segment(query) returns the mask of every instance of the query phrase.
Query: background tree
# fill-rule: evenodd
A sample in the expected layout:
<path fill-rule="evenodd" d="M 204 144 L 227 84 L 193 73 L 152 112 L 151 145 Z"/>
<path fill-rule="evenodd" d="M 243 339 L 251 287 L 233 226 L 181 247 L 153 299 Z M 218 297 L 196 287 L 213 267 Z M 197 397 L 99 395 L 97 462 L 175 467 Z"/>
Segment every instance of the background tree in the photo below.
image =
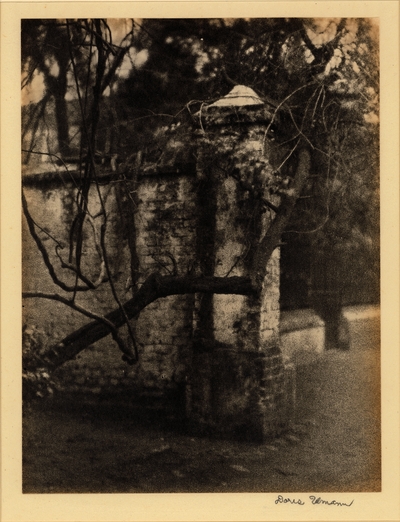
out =
<path fill-rule="evenodd" d="M 212 19 L 168 20 L 123 21 L 126 32 L 118 46 L 112 41 L 119 25 L 105 20 L 27 21 L 22 27 L 24 86 L 29 85 L 37 74 L 43 74 L 43 98 L 38 104 L 27 109 L 25 121 L 33 136 L 27 153 L 54 153 L 34 150 L 34 136 L 50 98 L 59 99 L 56 104 L 57 122 L 58 151 L 62 162 L 72 153 L 66 146 L 66 120 L 63 112 L 68 89 L 79 102 L 80 138 L 78 158 L 80 176 L 76 215 L 71 227 L 68 260 L 61 259 L 61 267 L 75 275 L 75 283 L 67 285 L 54 277 L 54 282 L 71 294 L 70 299 L 59 295 L 27 294 L 23 297 L 40 297 L 58 300 L 95 320 L 51 347 L 45 355 L 45 363 L 50 369 L 75 356 L 81 350 L 111 332 L 129 362 L 136 359 L 118 336 L 118 328 L 155 299 L 169 295 L 193 292 L 254 294 L 260 291 L 259 284 L 270 255 L 283 238 L 289 242 L 295 233 L 308 239 L 298 242 L 317 259 L 326 259 L 325 252 L 337 251 L 337 259 L 344 260 L 343 252 L 369 251 L 362 259 L 373 269 L 376 264 L 376 250 L 378 230 L 377 218 L 378 94 L 377 30 L 370 20 L 338 19 Z M 259 243 L 251 277 L 171 276 L 160 272 L 151 275 L 140 288 L 133 287 L 133 297 L 124 305 L 113 288 L 113 295 L 119 307 L 104 317 L 82 310 L 75 302 L 76 292 L 96 289 L 101 284 L 114 284 L 108 267 L 105 234 L 107 218 L 103 211 L 98 236 L 100 275 L 95 282 L 82 272 L 80 261 L 83 244 L 82 227 L 88 218 L 88 186 L 97 180 L 97 158 L 110 151 L 111 167 L 123 178 L 136 165 L 134 153 L 161 154 L 170 136 L 171 128 L 179 129 L 181 143 L 191 142 L 187 126 L 204 103 L 218 99 L 239 83 L 249 86 L 274 109 L 274 119 L 281 118 L 283 131 L 275 137 L 277 192 L 282 198 L 269 231 Z M 117 139 L 109 151 L 99 150 L 99 129 L 112 123 Z M 25 202 L 24 208 L 29 228 L 52 274 L 54 269 L 38 236 Z M 136 264 L 132 263 L 132 281 L 136 278 Z M 282 146 L 290 152 L 282 159 Z M 272 120 L 269 132 L 277 131 Z M 370 157 L 363 154 L 368 147 Z"/>

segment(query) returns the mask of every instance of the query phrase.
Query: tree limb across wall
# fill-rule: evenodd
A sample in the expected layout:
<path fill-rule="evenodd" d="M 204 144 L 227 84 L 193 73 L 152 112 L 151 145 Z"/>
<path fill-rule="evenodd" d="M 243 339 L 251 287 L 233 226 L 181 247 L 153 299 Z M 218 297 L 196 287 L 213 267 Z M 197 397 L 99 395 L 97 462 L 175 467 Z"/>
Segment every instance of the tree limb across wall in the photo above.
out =
<path fill-rule="evenodd" d="M 298 168 L 286 195 L 277 210 L 277 215 L 266 233 L 258 245 L 251 277 L 177 276 L 163 276 L 158 273 L 154 273 L 148 277 L 132 298 L 115 310 L 106 315 L 102 321 L 96 320 L 78 329 L 50 348 L 44 356 L 44 361 L 49 369 L 53 369 L 72 359 L 79 353 L 86 348 L 114 331 L 136 316 L 151 303 L 160 298 L 175 295 L 199 293 L 218 294 L 257 295 L 260 291 L 267 269 L 267 264 L 273 252 L 278 246 L 296 202 L 309 175 L 310 167 L 310 151 L 304 146 L 298 153 Z M 129 364 L 136 361 L 129 352 L 122 350 L 124 354 L 124 358 Z M 22 297 L 47 297 L 34 293 L 25 293 Z"/>
<path fill-rule="evenodd" d="M 189 276 L 162 276 L 157 273 L 153 273 L 146 280 L 134 296 L 123 305 L 123 311 L 120 307 L 105 316 L 107 323 L 112 323 L 115 329 L 125 324 L 127 318 L 131 319 L 138 315 L 144 308 L 157 299 L 168 296 L 195 293 L 234 294 L 245 295 L 252 295 L 256 293 L 249 277 L 231 277 L 227 278 L 208 276 L 193 277 Z M 110 333 L 110 328 L 104 321 L 100 322 L 96 320 L 78 329 L 50 348 L 42 358 L 48 369 L 51 370 L 72 359 L 83 350 L 92 344 L 106 336 Z M 25 293 L 22 297 L 41 297 L 40 295 Z"/>

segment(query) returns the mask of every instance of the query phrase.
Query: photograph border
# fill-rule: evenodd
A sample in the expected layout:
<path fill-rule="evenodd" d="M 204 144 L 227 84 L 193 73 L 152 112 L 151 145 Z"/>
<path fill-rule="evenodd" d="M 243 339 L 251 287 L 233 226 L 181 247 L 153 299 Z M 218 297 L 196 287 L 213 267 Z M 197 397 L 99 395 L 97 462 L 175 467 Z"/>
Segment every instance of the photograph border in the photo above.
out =
<path fill-rule="evenodd" d="M 1 522 L 90 521 L 179 521 L 344 520 L 400 520 L 399 430 L 399 172 L 399 2 L 324 1 L 320 2 L 106 2 L 1 2 L 1 266 Z M 355 502 L 350 508 L 324 505 L 275 505 L 276 493 L 175 494 L 22 494 L 21 331 L 21 271 L 20 138 L 21 126 L 20 103 L 20 18 L 129 17 L 133 11 L 137 18 L 240 17 L 325 17 L 329 16 L 376 17 L 380 18 L 381 137 L 381 290 L 382 440 L 382 493 L 324 494 L 324 498 Z M 305 498 L 318 492 L 296 493 L 296 498 Z"/>

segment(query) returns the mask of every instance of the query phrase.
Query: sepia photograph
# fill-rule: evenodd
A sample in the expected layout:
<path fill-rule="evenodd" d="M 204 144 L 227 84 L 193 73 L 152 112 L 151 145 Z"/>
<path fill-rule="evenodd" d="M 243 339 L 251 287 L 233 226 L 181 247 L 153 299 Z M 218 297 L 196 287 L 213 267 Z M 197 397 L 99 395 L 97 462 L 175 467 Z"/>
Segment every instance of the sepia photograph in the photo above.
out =
<path fill-rule="evenodd" d="M 23 491 L 27 493 L 74 492 L 278 492 L 301 491 L 361 492 L 380 491 L 379 166 L 379 24 L 377 19 L 326 18 L 154 19 L 25 19 L 21 20 L 22 112 L 23 301 Z"/>
<path fill-rule="evenodd" d="M 381 282 L 388 259 L 381 245 L 387 240 L 382 194 L 387 164 L 381 130 L 387 90 L 382 82 L 385 22 L 371 10 L 346 16 L 346 9 L 285 16 L 247 10 L 216 10 L 214 16 L 194 12 L 126 8 L 122 10 L 80 9 L 76 13 L 52 9 L 50 5 L 18 17 L 18 53 L 20 86 L 18 127 L 19 209 L 20 280 L 16 288 L 20 348 L 13 385 L 18 388 L 14 433 L 20 432 L 14 482 L 22 495 L 20 515 L 4 521 L 54 520 L 26 510 L 30 500 L 61 506 L 70 501 L 69 512 L 59 511 L 59 520 L 140 520 L 142 516 L 113 511 L 118 499 L 131 504 L 158 499 L 166 513 L 144 512 L 143 520 L 187 520 L 177 498 L 194 499 L 198 520 L 251 520 L 231 513 L 223 518 L 204 518 L 204 499 L 258 498 L 256 520 L 288 519 L 354 520 L 363 499 L 387 494 L 387 436 L 387 385 L 398 386 L 398 381 L 384 376 L 397 345 L 388 344 L 385 285 Z M 86 497 L 100 509 L 104 497 L 107 507 L 97 518 L 77 510 Z"/>

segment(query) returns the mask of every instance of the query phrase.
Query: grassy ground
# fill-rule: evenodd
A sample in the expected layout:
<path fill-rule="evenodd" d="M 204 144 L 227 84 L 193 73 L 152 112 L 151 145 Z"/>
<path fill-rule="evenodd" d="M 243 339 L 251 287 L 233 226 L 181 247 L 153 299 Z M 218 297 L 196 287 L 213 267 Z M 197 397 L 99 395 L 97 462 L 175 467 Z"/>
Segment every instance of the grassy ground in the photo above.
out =
<path fill-rule="evenodd" d="M 197 437 L 185 433 L 182 424 L 157 412 L 151 413 L 107 403 L 89 404 L 63 401 L 37 403 L 24 411 L 23 460 L 23 485 L 25 493 L 80 492 L 132 492 L 293 492 L 298 491 L 339 492 L 380 491 L 380 355 L 377 350 L 365 349 L 352 352 L 330 351 L 297 368 L 298 413 L 292 430 L 272 443 L 262 445 Z"/>

